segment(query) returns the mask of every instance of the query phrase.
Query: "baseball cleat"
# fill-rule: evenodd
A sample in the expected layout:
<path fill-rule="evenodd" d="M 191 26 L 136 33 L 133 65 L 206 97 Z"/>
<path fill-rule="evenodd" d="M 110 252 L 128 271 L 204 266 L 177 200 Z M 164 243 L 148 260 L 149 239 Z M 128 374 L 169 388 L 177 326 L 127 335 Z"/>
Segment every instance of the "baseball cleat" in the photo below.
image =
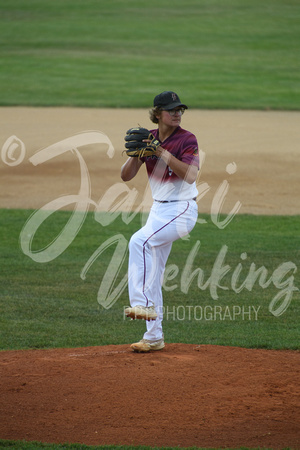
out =
<path fill-rule="evenodd" d="M 135 319 L 141 319 L 151 321 L 149 320 L 154 320 L 157 318 L 157 314 L 155 310 L 154 306 L 146 307 L 138 305 L 138 306 L 133 307 L 129 307 L 125 309 L 125 315 L 130 318 Z"/>
<path fill-rule="evenodd" d="M 160 350 L 164 348 L 165 347 L 164 340 L 165 339 L 161 339 L 157 341 L 151 341 L 144 339 L 136 343 L 134 343 L 129 347 L 135 352 L 148 352 L 152 350 Z"/>

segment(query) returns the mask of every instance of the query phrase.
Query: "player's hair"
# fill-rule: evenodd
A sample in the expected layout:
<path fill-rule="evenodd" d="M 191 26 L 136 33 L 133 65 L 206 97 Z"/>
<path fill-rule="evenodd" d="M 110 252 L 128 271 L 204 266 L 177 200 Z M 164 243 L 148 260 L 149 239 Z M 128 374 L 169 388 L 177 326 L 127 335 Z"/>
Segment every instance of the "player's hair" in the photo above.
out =
<path fill-rule="evenodd" d="M 161 110 L 162 111 L 161 107 L 157 107 L 159 106 L 153 108 L 149 111 L 150 119 L 151 121 L 156 124 L 158 123 L 158 118 L 155 116 L 160 115 Z"/>

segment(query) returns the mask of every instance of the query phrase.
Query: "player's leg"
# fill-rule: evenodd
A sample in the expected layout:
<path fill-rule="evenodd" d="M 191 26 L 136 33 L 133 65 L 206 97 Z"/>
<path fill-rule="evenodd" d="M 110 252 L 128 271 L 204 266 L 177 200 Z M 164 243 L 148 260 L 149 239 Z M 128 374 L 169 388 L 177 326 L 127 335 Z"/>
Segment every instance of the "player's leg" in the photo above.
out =
<path fill-rule="evenodd" d="M 162 327 L 163 315 L 163 298 L 161 289 L 165 267 L 172 245 L 173 241 L 189 233 L 195 225 L 197 216 L 197 211 L 194 204 L 190 211 L 186 204 L 184 208 L 173 208 L 169 207 L 163 210 L 157 206 L 151 210 L 146 226 L 137 232 L 131 239 L 129 249 L 130 253 L 129 264 L 129 289 L 131 305 L 144 305 L 145 300 L 147 305 L 154 304 L 158 316 L 155 320 L 146 322 L 147 330 L 142 340 L 130 346 L 135 351 L 141 352 L 153 350 L 159 350 L 165 347 Z"/>
<path fill-rule="evenodd" d="M 155 255 L 154 262 L 157 268 L 156 274 L 156 278 L 149 288 L 150 288 L 147 292 L 148 296 L 151 296 L 151 298 L 155 299 L 155 309 L 157 313 L 157 319 L 154 321 L 150 321 L 146 322 L 147 330 L 142 338 L 152 341 L 163 339 L 163 333 L 162 324 L 164 313 L 163 298 L 162 291 L 162 287 L 164 272 L 167 260 L 171 250 L 172 244 L 173 243 L 169 243 L 158 247 L 152 247 L 152 249 L 155 249 Z"/>
<path fill-rule="evenodd" d="M 133 235 L 129 244 L 129 260 L 128 283 L 130 303 L 132 307 L 140 305 L 146 307 L 158 305 L 162 300 L 158 297 L 157 288 L 161 289 L 161 283 L 157 281 L 162 277 L 167 259 L 171 249 L 172 242 L 189 233 L 196 223 L 197 213 L 197 208 L 189 202 L 179 202 L 177 203 L 161 204 L 155 203 L 152 208 L 145 226 Z"/>

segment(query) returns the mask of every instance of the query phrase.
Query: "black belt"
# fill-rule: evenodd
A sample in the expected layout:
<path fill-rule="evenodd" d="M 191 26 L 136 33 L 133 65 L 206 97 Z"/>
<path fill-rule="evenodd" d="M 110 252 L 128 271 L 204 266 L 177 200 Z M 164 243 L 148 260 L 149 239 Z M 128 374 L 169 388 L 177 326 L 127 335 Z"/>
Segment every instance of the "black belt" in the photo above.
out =
<path fill-rule="evenodd" d="M 156 202 L 163 203 L 168 203 L 173 202 L 184 201 L 186 200 L 175 200 L 163 201 L 155 200 Z M 197 197 L 194 197 L 192 200 L 196 201 Z"/>

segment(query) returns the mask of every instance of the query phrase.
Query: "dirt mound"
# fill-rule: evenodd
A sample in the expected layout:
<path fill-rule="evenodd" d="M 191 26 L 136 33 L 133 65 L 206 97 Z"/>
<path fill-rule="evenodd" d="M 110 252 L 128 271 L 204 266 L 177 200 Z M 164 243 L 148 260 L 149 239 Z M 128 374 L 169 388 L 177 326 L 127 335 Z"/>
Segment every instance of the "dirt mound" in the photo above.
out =
<path fill-rule="evenodd" d="M 164 350 L 147 354 L 135 354 L 125 345 L 70 349 L 35 350 L 0 352 L 2 374 L 0 382 L 1 398 L 0 437 L 6 439 L 21 439 L 56 443 L 75 442 L 93 445 L 121 444 L 125 445 L 227 447 L 245 447 L 300 448 L 300 420 L 298 388 L 299 382 L 300 352 L 275 351 L 180 344 L 167 344 Z"/>

